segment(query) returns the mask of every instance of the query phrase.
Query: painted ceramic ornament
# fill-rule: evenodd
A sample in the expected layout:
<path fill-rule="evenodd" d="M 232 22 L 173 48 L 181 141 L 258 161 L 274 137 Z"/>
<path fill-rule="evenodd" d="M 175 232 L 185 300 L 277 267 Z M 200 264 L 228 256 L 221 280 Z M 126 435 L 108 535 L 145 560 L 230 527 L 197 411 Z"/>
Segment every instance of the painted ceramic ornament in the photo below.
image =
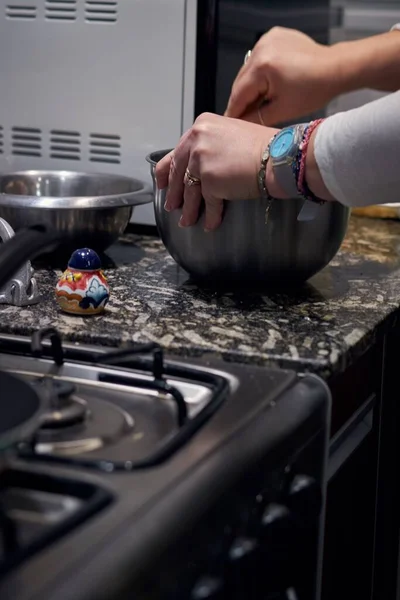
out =
<path fill-rule="evenodd" d="M 97 254 L 93 250 L 86 248 L 75 250 L 68 263 L 68 267 L 59 280 L 56 287 L 56 296 L 58 303 L 62 310 L 68 313 L 83 315 L 93 315 L 103 312 L 109 299 L 109 287 L 105 276 L 102 270 L 100 260 Z"/>

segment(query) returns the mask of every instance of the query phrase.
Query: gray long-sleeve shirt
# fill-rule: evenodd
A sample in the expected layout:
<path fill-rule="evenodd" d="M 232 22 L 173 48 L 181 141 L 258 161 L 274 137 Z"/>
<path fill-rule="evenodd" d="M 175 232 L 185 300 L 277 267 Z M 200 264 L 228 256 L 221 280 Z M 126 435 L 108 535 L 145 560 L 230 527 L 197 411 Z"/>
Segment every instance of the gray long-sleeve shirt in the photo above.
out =
<path fill-rule="evenodd" d="M 317 131 L 315 141 L 315 156 L 323 181 L 334 198 L 347 206 L 362 206 L 400 202 L 400 90 L 361 107 L 331 116 L 320 125 Z"/>

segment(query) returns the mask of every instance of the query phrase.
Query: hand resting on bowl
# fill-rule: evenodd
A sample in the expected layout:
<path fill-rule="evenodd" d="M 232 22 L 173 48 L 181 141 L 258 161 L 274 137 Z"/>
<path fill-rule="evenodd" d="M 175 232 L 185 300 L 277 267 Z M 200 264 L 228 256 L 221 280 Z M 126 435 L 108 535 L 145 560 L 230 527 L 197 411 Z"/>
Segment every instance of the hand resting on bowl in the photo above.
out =
<path fill-rule="evenodd" d="M 236 119 L 206 113 L 197 118 L 193 126 L 183 135 L 176 148 L 159 161 L 156 167 L 157 186 L 161 189 L 168 187 L 165 205 L 167 212 L 182 207 L 181 227 L 191 226 L 197 223 L 202 196 L 205 202 L 205 231 L 217 230 L 222 220 L 224 200 L 251 200 L 259 197 L 258 178 L 262 153 L 277 130 Z M 281 191 L 275 188 L 268 191 L 277 198 L 284 197 Z M 189 176 L 185 175 L 188 168 Z"/>

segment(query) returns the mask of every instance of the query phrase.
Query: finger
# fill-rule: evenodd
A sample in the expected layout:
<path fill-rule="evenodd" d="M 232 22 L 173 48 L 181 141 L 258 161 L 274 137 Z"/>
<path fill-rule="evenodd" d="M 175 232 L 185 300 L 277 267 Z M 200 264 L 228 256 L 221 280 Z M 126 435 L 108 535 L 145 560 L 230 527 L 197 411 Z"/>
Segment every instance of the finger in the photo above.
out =
<path fill-rule="evenodd" d="M 184 175 L 188 164 L 190 147 L 187 133 L 181 139 L 181 140 L 174 152 L 170 164 L 168 183 L 168 191 L 166 196 L 165 209 L 169 211 L 175 210 L 181 206 L 183 202 L 184 184 Z"/>
<path fill-rule="evenodd" d="M 243 77 L 245 73 L 249 71 L 249 68 L 251 71 L 251 68 L 249 64 L 249 61 L 251 61 L 251 55 L 247 62 L 243 64 L 238 72 L 232 85 L 231 91 L 231 95 L 232 95 L 232 91 L 236 88 L 240 81 Z M 231 116 L 227 114 L 228 110 L 228 109 L 224 112 L 224 116 Z M 229 100 L 228 103 L 229 105 Z"/>
<path fill-rule="evenodd" d="M 182 211 L 182 215 L 179 224 L 181 227 L 185 227 L 194 225 L 197 221 L 199 217 L 199 213 L 202 199 L 201 185 L 192 185 L 190 186 L 186 184 L 184 191 L 184 201 Z M 189 167 L 190 172 L 192 172 Z"/>
<path fill-rule="evenodd" d="M 238 72 L 234 81 L 233 85 L 235 85 L 235 83 L 243 77 L 243 76 L 251 67 L 250 68 L 251 62 L 251 56 L 250 58 L 246 63 L 242 65 Z"/>
<path fill-rule="evenodd" d="M 262 90 L 261 85 L 266 83 L 264 79 L 260 79 L 255 69 L 250 69 L 245 72 L 241 78 L 236 80 L 233 86 L 226 111 L 225 116 L 235 118 L 239 118 L 256 104 L 262 97 L 266 96 L 268 90 Z"/>
<path fill-rule="evenodd" d="M 169 173 L 171 160 L 173 155 L 173 151 L 171 151 L 162 158 L 157 164 L 155 170 L 155 175 L 158 189 L 164 189 L 168 184 Z"/>
<path fill-rule="evenodd" d="M 204 228 L 206 232 L 211 232 L 218 228 L 222 221 L 224 201 L 220 199 L 204 195 L 205 205 L 205 226 Z"/>

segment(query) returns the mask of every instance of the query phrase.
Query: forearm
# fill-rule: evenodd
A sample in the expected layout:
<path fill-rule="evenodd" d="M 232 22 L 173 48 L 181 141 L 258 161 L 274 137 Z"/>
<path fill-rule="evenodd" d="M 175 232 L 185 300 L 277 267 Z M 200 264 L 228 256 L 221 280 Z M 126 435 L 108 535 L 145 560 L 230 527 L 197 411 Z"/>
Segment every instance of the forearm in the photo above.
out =
<path fill-rule="evenodd" d="M 328 200 L 335 199 L 348 206 L 362 206 L 396 202 L 400 202 L 400 91 L 364 106 L 330 117 L 316 129 L 310 142 L 306 162 L 306 180 L 309 187 L 316 196 Z"/>
<path fill-rule="evenodd" d="M 339 43 L 331 46 L 332 60 L 335 66 L 337 89 L 338 94 L 344 93 L 360 89 L 367 88 L 390 92 L 400 90 L 400 31 L 396 30 L 360 40 Z"/>

